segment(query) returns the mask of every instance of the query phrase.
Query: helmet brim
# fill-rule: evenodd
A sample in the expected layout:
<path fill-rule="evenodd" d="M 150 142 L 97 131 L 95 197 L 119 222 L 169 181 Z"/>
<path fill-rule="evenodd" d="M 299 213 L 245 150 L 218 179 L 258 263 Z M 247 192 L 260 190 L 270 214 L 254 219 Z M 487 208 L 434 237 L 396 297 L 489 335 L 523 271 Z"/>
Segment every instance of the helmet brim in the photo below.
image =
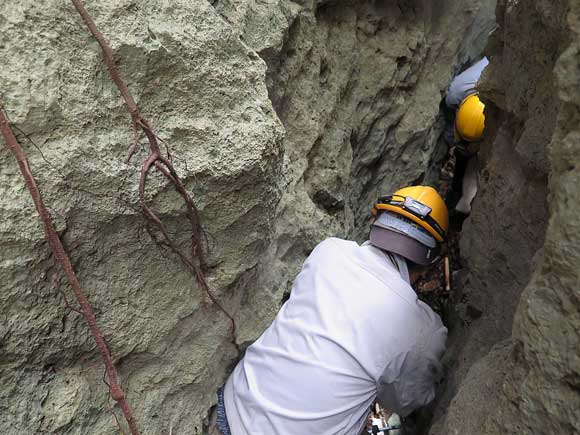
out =
<path fill-rule="evenodd" d="M 379 214 L 373 223 L 373 225 L 404 234 L 424 245 L 431 248 L 435 248 L 437 245 L 436 239 L 426 230 L 412 221 L 394 212 L 386 211 Z"/>
<path fill-rule="evenodd" d="M 420 265 L 428 265 L 433 262 L 437 255 L 437 248 L 430 248 L 424 245 L 412 238 L 404 234 L 378 226 L 372 225 L 369 238 L 372 245 L 380 249 L 400 255 L 413 262 Z"/>

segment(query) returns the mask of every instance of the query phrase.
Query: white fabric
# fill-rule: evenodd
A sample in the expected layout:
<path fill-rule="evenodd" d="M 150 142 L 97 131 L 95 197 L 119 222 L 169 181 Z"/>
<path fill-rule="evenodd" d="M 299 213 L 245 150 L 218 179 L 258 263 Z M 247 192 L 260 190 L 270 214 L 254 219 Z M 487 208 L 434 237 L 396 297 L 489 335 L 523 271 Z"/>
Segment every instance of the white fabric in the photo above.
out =
<path fill-rule="evenodd" d="M 462 183 L 462 195 L 455 207 L 455 210 L 464 214 L 470 214 L 471 210 L 471 204 L 477 193 L 479 182 L 479 159 L 477 155 L 475 155 L 468 160 L 465 171 Z"/>
<path fill-rule="evenodd" d="M 369 240 L 363 243 L 362 247 L 366 247 L 369 246 L 375 248 L 375 250 L 385 256 L 390 260 L 391 264 L 395 268 L 399 275 L 406 283 L 410 285 L 410 278 L 407 261 L 401 256 L 394 253 L 383 251 L 373 246 Z M 334 240 L 340 240 L 339 238 Z"/>
<path fill-rule="evenodd" d="M 485 57 L 477 62 L 454 78 L 449 87 L 445 101 L 447 106 L 452 108 L 457 109 L 461 103 L 467 96 L 476 92 L 475 88 L 483 71 L 489 63 L 488 59 Z"/>
<path fill-rule="evenodd" d="M 392 410 L 404 416 L 417 407 L 429 402 L 434 396 L 434 385 L 447 332 L 438 315 L 418 299 L 409 284 L 406 261 L 391 253 L 403 277 L 386 253 L 367 243 L 361 246 L 354 242 L 331 238 L 319 244 L 307 259 L 295 281 L 290 298 L 283 306 L 271 325 L 255 343 L 249 347 L 227 382 L 225 389 L 225 405 L 228 421 L 233 435 L 357 435 L 365 423 L 369 408 L 376 396 Z"/>

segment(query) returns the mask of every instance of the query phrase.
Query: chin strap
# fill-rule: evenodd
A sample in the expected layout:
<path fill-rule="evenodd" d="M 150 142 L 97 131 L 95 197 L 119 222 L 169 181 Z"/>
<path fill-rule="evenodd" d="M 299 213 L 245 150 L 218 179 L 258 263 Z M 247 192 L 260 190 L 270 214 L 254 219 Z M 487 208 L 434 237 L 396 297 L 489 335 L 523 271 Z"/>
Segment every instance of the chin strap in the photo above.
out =
<path fill-rule="evenodd" d="M 391 252 L 385 251 L 385 252 L 387 256 L 390 260 L 399 273 L 401 273 L 401 271 L 398 262 L 394 256 Z"/>

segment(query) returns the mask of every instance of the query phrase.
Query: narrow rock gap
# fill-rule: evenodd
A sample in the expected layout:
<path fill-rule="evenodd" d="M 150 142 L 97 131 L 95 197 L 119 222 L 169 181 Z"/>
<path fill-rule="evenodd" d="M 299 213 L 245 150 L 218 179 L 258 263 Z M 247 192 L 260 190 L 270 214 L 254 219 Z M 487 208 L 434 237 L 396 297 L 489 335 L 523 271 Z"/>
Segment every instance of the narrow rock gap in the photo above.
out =
<path fill-rule="evenodd" d="M 312 75 L 321 88 L 332 87 L 337 79 L 336 71 L 340 71 L 340 65 L 330 65 L 336 61 L 328 51 L 328 44 L 333 43 L 328 29 L 323 30 L 324 38 L 323 46 L 319 48 L 313 47 L 317 38 L 309 40 L 313 27 L 331 23 L 334 11 L 341 2 L 318 6 L 313 17 L 298 16 L 291 21 L 278 54 L 272 49 L 263 50 L 260 54 L 268 66 L 267 79 L 269 96 L 286 129 L 286 148 L 292 148 L 296 128 L 292 120 L 301 114 L 293 114 L 297 88 L 292 86 L 293 82 L 305 84 L 300 75 L 308 74 L 303 63 L 297 71 L 292 66 L 296 59 L 290 61 L 290 73 L 286 61 L 297 56 L 304 62 L 315 65 Z M 395 102 L 407 93 L 415 92 L 414 85 L 404 82 L 414 74 L 408 67 L 421 51 L 417 48 L 406 54 L 394 56 L 395 70 L 393 77 L 399 78 L 398 72 L 403 69 L 407 71 L 398 87 L 388 87 L 377 92 L 368 114 L 370 122 L 363 137 L 356 140 L 360 125 L 353 124 L 346 140 L 355 154 L 350 165 L 350 185 L 363 173 L 368 173 L 363 191 L 376 191 L 377 182 L 390 160 L 399 160 L 406 147 L 393 145 L 396 141 L 395 134 L 406 113 L 397 103 L 384 105 L 379 102 Z M 303 178 L 307 183 L 311 179 L 315 182 L 307 190 L 308 196 L 315 206 L 333 219 L 348 206 L 365 211 L 370 199 L 366 196 L 356 205 L 349 201 L 348 183 L 341 182 L 333 187 L 331 180 L 346 177 L 339 172 L 345 170 L 336 163 L 338 159 L 335 154 L 330 157 L 321 158 L 329 149 L 327 137 L 332 135 L 340 115 L 340 107 L 332 107 L 332 126 L 327 118 L 307 151 L 307 169 Z M 460 258 L 459 241 L 464 218 L 452 213 L 452 229 L 447 246 L 447 252 L 450 257 L 453 274 L 452 294 L 422 293 L 421 297 L 439 313 L 448 327 L 453 330 L 461 320 L 456 316 L 454 303 L 463 298 L 461 291 L 461 276 L 465 276 L 466 272 Z M 430 149 L 430 154 L 426 166 L 410 180 L 401 179 L 401 183 L 424 183 L 446 191 L 451 185 L 453 162 L 449 155 L 448 145 L 443 138 L 443 125 L 448 116 L 443 101 L 437 101 L 438 112 L 433 123 L 437 134 Z M 458 64 L 447 66 L 459 72 L 480 56 L 488 32 L 494 25 L 477 16 L 483 22 L 471 24 L 469 37 L 459 48 L 461 59 Z M 409 417 L 406 435 L 428 434 L 434 413 L 436 402 Z M 376 38 L 379 32 L 385 29 L 393 30 L 393 23 L 387 24 L 384 19 L 372 17 L 367 25 L 356 11 L 356 28 L 371 25 L 371 37 Z M 420 285 L 442 279 L 443 271 L 442 262 Z M 391 122 L 386 125 L 383 142 L 377 142 L 373 137 L 381 128 L 385 120 Z M 371 151 L 376 157 L 368 159 L 369 149 L 367 143 L 376 143 L 383 152 Z M 417 19 L 415 5 L 407 8 L 397 9 L 396 15 L 405 14 L 405 9 Z M 356 97 L 356 81 L 344 86 Z M 290 296 L 287 288 L 282 297 L 281 304 Z M 357 103 L 358 110 L 366 103 L 362 101 Z M 301 109 L 307 112 L 310 107 L 306 106 Z M 313 176 L 318 171 L 320 180 Z M 361 43 L 361 37 L 357 34 L 357 41 Z M 418 125 L 416 129 L 423 129 L 424 125 Z M 354 227 L 361 225 L 353 222 Z"/>

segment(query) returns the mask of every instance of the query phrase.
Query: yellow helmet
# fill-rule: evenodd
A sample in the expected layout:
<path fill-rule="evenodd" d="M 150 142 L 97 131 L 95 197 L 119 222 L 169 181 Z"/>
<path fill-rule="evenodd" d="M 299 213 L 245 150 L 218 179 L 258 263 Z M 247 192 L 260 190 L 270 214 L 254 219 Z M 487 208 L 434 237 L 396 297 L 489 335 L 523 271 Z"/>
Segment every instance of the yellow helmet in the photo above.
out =
<path fill-rule="evenodd" d="M 480 141 L 483 137 L 485 124 L 484 105 L 479 98 L 477 94 L 472 94 L 465 98 L 462 102 L 456 114 L 455 126 L 455 130 L 458 135 L 465 140 L 471 142 Z"/>
<path fill-rule="evenodd" d="M 381 197 L 378 200 L 372 211 L 375 216 L 382 211 L 390 211 L 406 217 L 417 224 L 428 232 L 439 242 L 443 242 L 448 230 L 449 225 L 448 210 L 442 198 L 434 188 L 427 186 L 410 186 L 398 190 L 392 195 Z"/>

